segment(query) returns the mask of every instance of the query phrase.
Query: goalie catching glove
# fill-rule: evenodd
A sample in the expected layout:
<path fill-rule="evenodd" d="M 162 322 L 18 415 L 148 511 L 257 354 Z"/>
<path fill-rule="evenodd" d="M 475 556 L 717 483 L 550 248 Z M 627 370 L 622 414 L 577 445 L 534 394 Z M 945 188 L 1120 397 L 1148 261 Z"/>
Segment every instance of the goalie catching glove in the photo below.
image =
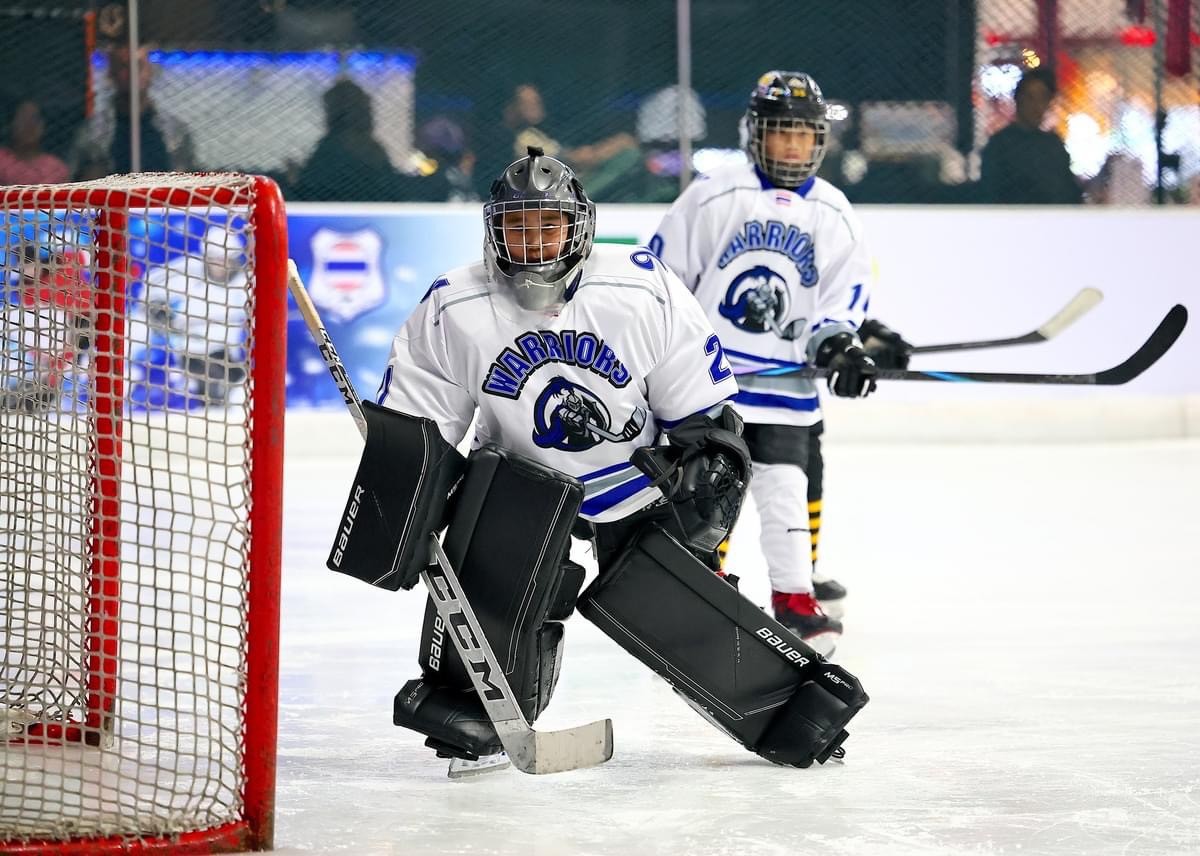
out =
<path fill-rule="evenodd" d="M 734 527 L 751 475 L 750 453 L 742 436 L 742 420 L 731 407 L 725 405 L 716 417 L 700 414 L 689 417 L 666 433 L 670 445 L 639 448 L 630 459 L 673 504 L 677 519 L 689 547 L 700 553 L 711 554 Z"/>

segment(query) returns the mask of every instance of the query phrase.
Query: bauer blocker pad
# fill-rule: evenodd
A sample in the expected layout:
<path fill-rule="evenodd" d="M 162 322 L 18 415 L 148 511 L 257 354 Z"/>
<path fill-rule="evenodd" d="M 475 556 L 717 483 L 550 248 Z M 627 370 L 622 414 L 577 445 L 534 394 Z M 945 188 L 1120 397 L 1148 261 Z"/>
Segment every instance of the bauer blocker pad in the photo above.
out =
<path fill-rule="evenodd" d="M 846 738 L 845 725 L 869 700 L 854 676 L 826 660 L 719 577 L 657 525 L 639 532 L 627 550 L 580 596 L 579 611 L 634 656 L 666 680 L 703 715 L 750 750 L 775 763 L 805 767 L 827 760 Z"/>
<path fill-rule="evenodd" d="M 421 571 L 430 563 L 430 535 L 444 527 L 448 511 L 449 496 L 465 469 L 465 459 L 443 439 L 435 422 L 365 402 L 361 403 L 367 426 L 365 446 L 326 567 L 388 590 L 411 589 L 419 581 Z"/>

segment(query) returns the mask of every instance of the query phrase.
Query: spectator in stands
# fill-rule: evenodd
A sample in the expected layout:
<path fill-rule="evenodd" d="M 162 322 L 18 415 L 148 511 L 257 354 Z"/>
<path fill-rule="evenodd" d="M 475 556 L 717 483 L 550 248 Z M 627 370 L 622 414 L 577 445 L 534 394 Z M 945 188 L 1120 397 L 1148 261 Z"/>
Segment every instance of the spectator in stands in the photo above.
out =
<path fill-rule="evenodd" d="M 1129 151 L 1115 150 L 1107 156 L 1099 172 L 1087 185 L 1089 202 L 1104 205 L 1133 206 L 1146 205 L 1151 202 L 1151 190 L 1143 178 L 1144 169 L 1141 161 Z"/>
<path fill-rule="evenodd" d="M 1015 88 L 1016 117 L 1013 122 L 992 136 L 982 153 L 981 201 L 1000 204 L 1078 204 L 1083 201 L 1080 182 L 1071 171 L 1069 155 L 1061 138 L 1055 132 L 1042 130 L 1041 125 L 1057 91 L 1055 78 L 1051 70 L 1041 67 L 1025 72 Z"/>
<path fill-rule="evenodd" d="M 411 170 L 415 175 L 412 181 L 408 182 L 405 195 L 401 201 L 426 201 L 479 202 L 480 197 L 473 183 L 476 154 L 467 144 L 465 131 L 456 121 L 444 116 L 437 116 L 422 124 L 416 131 L 416 149 L 411 160 Z"/>
<path fill-rule="evenodd" d="M 509 162 L 525 157 L 529 146 L 541 147 L 548 156 L 559 158 L 576 169 L 582 182 L 589 188 L 589 195 L 596 201 L 611 200 L 618 184 L 635 171 L 640 177 L 642 162 L 638 141 L 633 135 L 623 132 L 612 135 L 592 144 L 569 146 L 553 138 L 545 131 L 546 112 L 542 95 L 533 84 L 523 84 L 516 87 L 504 111 L 504 124 L 513 136 Z"/>
<path fill-rule="evenodd" d="M 374 134 L 374 116 L 370 95 L 353 81 L 343 78 L 335 83 L 323 95 L 326 131 L 300 172 L 294 188 L 296 198 L 320 201 L 393 201 L 402 197 L 400 179 L 385 150 Z"/>
<path fill-rule="evenodd" d="M 10 121 L 8 132 L 9 146 L 0 148 L 0 185 L 54 184 L 66 181 L 69 177 L 69 171 L 65 162 L 54 155 L 42 150 L 42 141 L 45 127 L 40 106 L 35 100 L 27 99 L 19 102 Z"/>
<path fill-rule="evenodd" d="M 684 169 L 690 174 L 694 173 L 693 162 L 683 162 L 679 133 L 680 129 L 679 114 L 682 106 L 685 128 L 693 155 L 697 146 L 707 135 L 706 111 L 697 92 L 690 88 L 681 96 L 678 85 L 673 84 L 658 89 L 642 100 L 637 111 L 636 130 L 638 140 L 644 154 L 645 177 L 637 202 L 673 202 L 679 191 L 679 175 Z"/>
<path fill-rule="evenodd" d="M 100 101 L 93 115 L 82 124 L 76 135 L 68 161 L 73 175 L 78 181 L 132 171 L 132 123 L 130 117 L 131 88 L 136 82 L 139 98 L 140 172 L 185 171 L 194 168 L 193 142 L 189 130 L 179 119 L 161 110 L 153 102 L 149 93 L 153 70 L 149 60 L 148 48 L 142 48 L 133 63 L 128 46 L 113 48 L 109 55 L 109 79 L 112 89 L 111 98 Z"/>

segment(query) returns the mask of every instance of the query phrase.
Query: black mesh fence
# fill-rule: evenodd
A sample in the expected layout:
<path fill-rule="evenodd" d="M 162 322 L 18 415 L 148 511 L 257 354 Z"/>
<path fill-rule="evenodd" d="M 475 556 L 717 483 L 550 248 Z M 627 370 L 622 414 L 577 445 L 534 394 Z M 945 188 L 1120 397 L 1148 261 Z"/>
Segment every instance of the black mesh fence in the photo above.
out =
<path fill-rule="evenodd" d="M 0 150 L 0 184 L 91 177 L 135 169 L 234 169 L 271 174 L 293 200 L 406 201 L 472 200 L 486 194 L 491 178 L 527 144 L 537 143 L 576 166 L 597 201 L 669 201 L 691 174 L 742 157 L 739 124 L 750 88 L 767 69 L 800 69 L 814 75 L 837 114 L 833 142 L 821 172 L 858 203 L 1058 203 L 1135 204 L 1200 202 L 1200 0 L 865 0 L 792 4 L 752 0 L 690 0 L 683 15 L 675 0 L 231 0 L 143 0 L 121 3 L 22 0 L 0 8 L 4 37 L 0 94 L 6 148 Z M 678 87 L 680 27 L 685 27 L 692 85 Z M 128 120 L 134 92 L 143 109 L 134 128 Z M 130 17 L 136 20 L 135 48 L 130 49 Z"/>

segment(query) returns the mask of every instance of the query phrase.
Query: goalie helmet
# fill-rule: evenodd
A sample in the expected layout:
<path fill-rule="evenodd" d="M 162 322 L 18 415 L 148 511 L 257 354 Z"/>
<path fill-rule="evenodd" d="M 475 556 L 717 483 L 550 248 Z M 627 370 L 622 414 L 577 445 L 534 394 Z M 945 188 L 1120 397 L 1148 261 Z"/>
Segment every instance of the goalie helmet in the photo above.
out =
<path fill-rule="evenodd" d="M 485 233 L 485 259 L 492 276 L 512 288 L 519 305 L 527 309 L 544 309 L 560 301 L 571 280 L 579 271 L 592 249 L 595 225 L 595 207 L 572 170 L 559 160 L 546 156 L 541 148 L 530 146 L 526 157 L 511 163 L 492 185 L 489 200 L 484 207 Z M 544 230 L 548 219 L 561 221 L 565 230 L 549 237 Z M 548 218 L 540 212 L 557 212 L 562 218 Z"/>
<path fill-rule="evenodd" d="M 761 76 L 750 96 L 746 117 L 748 153 L 753 161 L 772 183 L 780 187 L 795 188 L 816 173 L 826 152 L 830 135 L 830 122 L 827 105 L 815 80 L 807 73 L 796 71 L 769 71 Z M 811 149 L 794 158 L 768 155 L 767 134 L 772 131 L 787 131 L 804 128 L 812 133 Z"/>

